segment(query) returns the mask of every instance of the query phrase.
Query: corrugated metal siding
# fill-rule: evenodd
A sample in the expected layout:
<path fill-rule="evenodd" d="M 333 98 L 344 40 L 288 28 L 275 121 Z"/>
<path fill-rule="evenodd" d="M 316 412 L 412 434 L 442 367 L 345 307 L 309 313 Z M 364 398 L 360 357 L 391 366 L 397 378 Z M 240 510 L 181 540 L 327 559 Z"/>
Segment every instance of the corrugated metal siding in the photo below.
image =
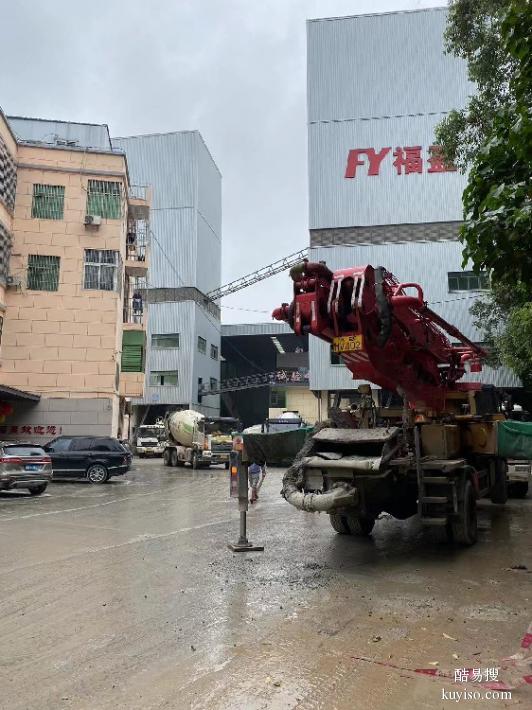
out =
<path fill-rule="evenodd" d="M 293 334 L 293 331 L 287 323 L 275 321 L 277 322 L 265 323 L 237 324 L 232 324 L 222 325 L 221 332 L 222 337 L 229 336 L 267 335 Z"/>
<path fill-rule="evenodd" d="M 371 264 L 375 266 L 384 266 L 402 282 L 418 282 L 424 290 L 424 296 L 432 309 L 474 341 L 480 341 L 482 335 L 473 326 L 473 319 L 469 311 L 479 294 L 468 292 L 449 292 L 447 272 L 462 271 L 462 245 L 457 242 L 427 242 L 420 243 L 343 246 L 314 248 L 310 250 L 310 260 L 315 261 L 324 260 L 332 270 L 354 265 Z M 315 338 L 310 338 L 309 346 L 311 375 L 310 380 L 311 389 L 333 389 L 352 386 L 350 376 L 345 367 L 331 366 L 328 346 Z M 490 377 L 494 377 L 499 385 L 514 386 L 515 378 L 502 370 L 495 373 L 484 370 L 481 380 L 486 383 L 491 383 Z"/>
<path fill-rule="evenodd" d="M 461 193 L 465 185 L 465 177 L 458 173 L 428 174 L 427 149 L 434 141 L 434 128 L 445 112 L 462 106 L 474 89 L 468 81 L 465 62 L 444 54 L 442 35 L 446 20 L 446 9 L 432 9 L 423 11 L 312 21 L 308 23 L 308 78 L 310 229 L 455 220 L 462 218 Z M 368 177 L 366 165 L 359 167 L 355 179 L 344 178 L 349 150 L 368 148 L 379 150 L 388 146 L 392 149 L 382 162 L 379 175 Z M 425 161 L 423 174 L 398 175 L 393 165 L 393 151 L 396 147 L 421 146 Z"/>
<path fill-rule="evenodd" d="M 194 346 L 196 349 L 196 356 L 194 359 L 194 364 L 192 386 L 192 401 L 197 404 L 197 394 L 198 378 L 202 378 L 203 384 L 209 384 L 211 377 L 220 380 L 220 359 L 215 360 L 210 357 L 210 348 L 211 344 L 215 345 L 218 349 L 219 357 L 221 353 L 220 341 L 221 339 L 220 333 L 221 329 L 220 323 L 212 318 L 207 316 L 204 310 L 197 306 L 195 308 L 195 331 Z M 219 394 L 202 398 L 202 410 L 211 414 L 219 412 L 220 402 Z M 197 338 L 199 335 L 207 340 L 207 349 L 206 354 L 202 354 L 197 351 Z"/>
<path fill-rule="evenodd" d="M 453 221 L 462 219 L 461 195 L 466 184 L 466 177 L 458 172 L 428 173 L 427 149 L 434 141 L 434 128 L 438 119 L 432 116 L 358 122 L 319 124 L 309 125 L 309 158 L 310 180 L 309 185 L 310 229 L 351 226 Z M 366 166 L 358 167 L 356 178 L 348 179 L 344 178 L 349 150 L 368 146 L 380 151 L 384 146 L 392 149 L 381 163 L 379 175 L 368 177 Z M 394 159 L 392 154 L 396 146 L 422 146 L 425 159 L 423 174 L 398 175 L 393 165 Z"/>
<path fill-rule="evenodd" d="M 155 288 L 193 286 L 205 292 L 219 286 L 221 277 L 221 177 L 199 133 L 185 132 L 113 139 L 113 144 L 125 149 L 133 183 L 150 184 L 153 190 L 151 218 L 152 237 L 150 270 L 148 276 L 149 286 Z M 150 304 L 148 318 L 148 343 L 147 354 L 148 370 L 179 370 L 179 387 L 146 387 L 143 403 L 184 404 L 191 405 L 197 401 L 197 377 L 204 377 L 206 383 L 211 376 L 219 380 L 219 364 L 197 351 L 197 336 L 199 327 L 202 335 L 219 347 L 219 325 L 213 325 L 193 302 Z M 181 346 L 179 350 L 152 350 L 150 334 L 180 332 Z M 204 402 L 204 408 L 212 413 L 219 411 L 219 397 L 213 397 Z M 202 362 L 207 357 L 208 367 Z"/>
<path fill-rule="evenodd" d="M 30 118 L 8 116 L 7 119 L 18 140 L 55 144 L 57 139 L 69 141 L 76 141 L 80 147 L 108 150 L 112 149 L 108 128 L 106 124 L 101 125 L 65 122 Z"/>
<path fill-rule="evenodd" d="M 472 91 L 463 62 L 443 52 L 443 35 L 447 13 L 445 7 L 414 12 L 405 12 L 308 21 L 307 27 L 308 47 L 308 121 L 344 120 L 447 111 L 451 108 L 461 106 Z"/>
<path fill-rule="evenodd" d="M 167 303 L 150 304 L 147 331 L 147 354 L 145 394 L 143 399 L 134 400 L 134 404 L 149 404 L 153 403 L 170 404 L 187 404 L 191 401 L 193 361 L 195 356 L 194 331 L 195 305 L 191 302 Z M 149 372 L 162 370 L 178 370 L 178 386 L 153 387 L 149 385 Z M 152 349 L 151 344 L 151 337 L 153 333 L 157 334 L 172 333 L 180 333 L 180 349 Z"/>

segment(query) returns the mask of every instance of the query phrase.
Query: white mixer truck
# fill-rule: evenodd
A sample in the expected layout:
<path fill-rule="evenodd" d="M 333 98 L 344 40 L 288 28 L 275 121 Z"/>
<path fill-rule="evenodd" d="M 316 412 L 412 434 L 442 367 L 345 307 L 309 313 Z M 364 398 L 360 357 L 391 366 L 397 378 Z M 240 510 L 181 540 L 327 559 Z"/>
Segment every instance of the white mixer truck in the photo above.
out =
<path fill-rule="evenodd" d="M 184 466 L 187 462 L 195 469 L 217 464 L 224 464 L 228 469 L 230 453 L 232 449 L 232 433 L 241 431 L 241 424 L 238 419 L 223 417 L 211 418 L 193 410 L 182 410 L 168 413 L 165 418 L 164 423 L 167 434 L 167 439 L 163 456 L 164 464 L 168 466 Z"/>

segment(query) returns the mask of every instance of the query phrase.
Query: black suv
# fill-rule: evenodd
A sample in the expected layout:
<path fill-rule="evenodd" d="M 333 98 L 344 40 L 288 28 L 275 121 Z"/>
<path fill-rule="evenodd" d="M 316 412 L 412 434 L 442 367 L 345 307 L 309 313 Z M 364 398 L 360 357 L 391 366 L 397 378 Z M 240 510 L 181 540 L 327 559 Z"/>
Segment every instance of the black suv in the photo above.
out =
<path fill-rule="evenodd" d="M 69 436 L 60 436 L 43 447 L 51 458 L 55 480 L 77 478 L 86 479 L 92 483 L 105 483 L 110 477 L 124 474 L 130 469 L 132 457 L 117 439 L 110 437 Z"/>

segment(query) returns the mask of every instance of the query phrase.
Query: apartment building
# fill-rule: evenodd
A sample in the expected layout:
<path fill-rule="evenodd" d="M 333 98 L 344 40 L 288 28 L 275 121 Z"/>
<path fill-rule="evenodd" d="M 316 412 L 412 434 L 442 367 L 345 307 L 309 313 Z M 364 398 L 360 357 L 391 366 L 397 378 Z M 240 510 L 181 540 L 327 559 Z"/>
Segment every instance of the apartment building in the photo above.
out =
<path fill-rule="evenodd" d="M 1 438 L 49 439 L 58 433 L 128 436 L 128 400 L 143 395 L 146 316 L 143 297 L 149 261 L 148 241 L 149 189 L 130 186 L 126 157 L 123 152 L 112 147 L 107 126 L 3 116 L 0 112 L 0 230 L 1 256 L 0 293 L 3 322 L 0 355 L 0 421 Z"/>

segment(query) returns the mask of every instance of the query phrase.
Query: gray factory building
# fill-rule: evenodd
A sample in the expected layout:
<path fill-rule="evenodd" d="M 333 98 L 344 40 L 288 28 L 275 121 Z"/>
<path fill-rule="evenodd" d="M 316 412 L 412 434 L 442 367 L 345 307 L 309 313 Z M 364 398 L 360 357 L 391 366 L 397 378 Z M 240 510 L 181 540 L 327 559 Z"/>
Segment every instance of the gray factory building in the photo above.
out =
<path fill-rule="evenodd" d="M 431 307 L 477 343 L 482 335 L 475 330 L 469 309 L 487 286 L 487 280 L 462 267 L 462 246 L 457 237 L 462 215 L 461 196 L 467 180 L 465 175 L 444 165 L 434 144 L 434 127 L 451 109 L 463 107 L 474 88 L 468 81 L 466 63 L 444 53 L 443 37 L 447 16 L 445 7 L 418 11 L 311 20 L 307 23 L 308 47 L 308 119 L 310 260 L 324 260 L 332 270 L 363 264 L 386 267 L 402 282 L 419 282 Z M 352 390 L 356 384 L 345 366 L 336 363 L 328 345 L 315 337 L 309 341 L 310 365 L 310 388 L 315 391 Z M 518 387 L 520 383 L 508 370 L 486 368 L 480 376 L 482 381 L 505 387 Z M 466 375 L 465 381 L 479 376 Z"/>
<path fill-rule="evenodd" d="M 132 400 L 138 420 L 147 413 L 146 421 L 150 422 L 169 408 L 191 408 L 212 415 L 219 414 L 219 395 L 204 397 L 198 403 L 198 389 L 201 384 L 215 387 L 220 377 L 220 315 L 217 306 L 206 307 L 204 295 L 221 285 L 221 175 L 198 130 L 115 138 L 112 145 L 125 150 L 130 171 L 135 183 L 148 185 L 152 187 L 150 258 L 147 288 L 148 314 L 146 366 L 146 384 L 143 398 Z"/>

